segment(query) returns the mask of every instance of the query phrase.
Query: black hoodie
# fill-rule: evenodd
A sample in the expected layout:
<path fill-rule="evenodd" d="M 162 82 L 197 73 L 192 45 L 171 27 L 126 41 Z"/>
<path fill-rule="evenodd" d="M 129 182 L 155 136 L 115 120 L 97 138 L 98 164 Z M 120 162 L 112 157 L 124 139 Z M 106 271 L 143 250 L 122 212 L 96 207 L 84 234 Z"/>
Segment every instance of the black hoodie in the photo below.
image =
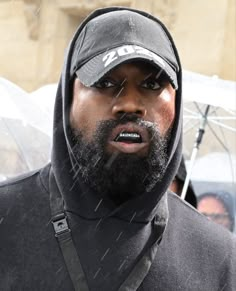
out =
<path fill-rule="evenodd" d="M 93 291 L 138 290 L 159 290 L 163 291 L 190 290 L 208 291 L 223 290 L 236 290 L 235 267 L 235 240 L 227 230 L 222 229 L 209 221 L 177 196 L 167 192 L 168 187 L 174 176 L 181 158 L 182 110 L 181 91 L 181 68 L 178 74 L 178 87 L 176 98 L 176 109 L 175 120 L 168 146 L 168 162 L 163 180 L 157 183 L 151 193 L 145 193 L 122 204 L 118 207 L 107 197 L 103 197 L 103 203 L 79 178 L 75 184 L 73 177 L 74 161 L 71 143 L 68 132 L 69 128 L 69 114 L 72 96 L 70 75 L 72 56 L 77 37 L 89 20 L 109 11 L 127 9 L 114 7 L 96 10 L 80 26 L 69 46 L 57 93 L 55 106 L 52 162 L 43 169 L 4 183 L 0 188 L 0 225 L 1 229 L 0 250 L 1 267 L 0 272 L 0 290 L 7 291 L 35 290 L 52 291 L 73 291 L 73 286 L 51 223 L 50 199 L 52 208 L 57 203 L 63 206 L 68 219 L 74 245 L 78 254 L 89 290 Z M 154 17 L 144 12 L 130 9 L 156 21 L 160 24 L 171 42 L 176 59 L 181 67 L 176 49 L 172 39 L 165 27 Z M 59 198 L 53 198 L 52 192 Z"/>

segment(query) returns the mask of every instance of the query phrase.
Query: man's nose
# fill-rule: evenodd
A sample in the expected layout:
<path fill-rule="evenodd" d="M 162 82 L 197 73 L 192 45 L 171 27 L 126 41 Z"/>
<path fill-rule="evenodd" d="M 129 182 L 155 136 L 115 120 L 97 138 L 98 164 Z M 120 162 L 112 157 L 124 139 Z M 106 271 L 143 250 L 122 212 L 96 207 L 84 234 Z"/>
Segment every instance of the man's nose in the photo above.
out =
<path fill-rule="evenodd" d="M 122 88 L 115 98 L 115 100 L 112 109 L 112 113 L 117 117 L 121 116 L 127 113 L 129 113 L 136 114 L 139 118 L 143 118 L 146 114 L 146 108 L 141 95 L 139 94 L 141 93 L 136 90 L 126 88 Z"/>

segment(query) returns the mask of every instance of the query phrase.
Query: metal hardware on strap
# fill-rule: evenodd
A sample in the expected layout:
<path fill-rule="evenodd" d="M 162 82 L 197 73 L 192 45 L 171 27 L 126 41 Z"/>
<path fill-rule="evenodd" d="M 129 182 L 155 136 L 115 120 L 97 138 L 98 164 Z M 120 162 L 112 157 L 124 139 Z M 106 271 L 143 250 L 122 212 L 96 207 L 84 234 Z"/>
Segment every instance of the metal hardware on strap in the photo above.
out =
<path fill-rule="evenodd" d="M 63 205 L 63 200 L 59 190 L 56 183 L 52 170 L 50 170 L 50 204 L 52 217 L 51 221 L 55 232 L 55 237 L 57 238 L 68 272 L 74 287 L 74 291 L 89 291 L 85 275 L 76 250 L 71 234 L 71 229 L 70 229 Z"/>
<path fill-rule="evenodd" d="M 55 232 L 55 236 L 57 237 L 63 233 L 71 231 L 69 227 L 67 222 L 67 218 L 65 214 L 64 213 L 60 213 L 52 218 L 52 222 Z"/>

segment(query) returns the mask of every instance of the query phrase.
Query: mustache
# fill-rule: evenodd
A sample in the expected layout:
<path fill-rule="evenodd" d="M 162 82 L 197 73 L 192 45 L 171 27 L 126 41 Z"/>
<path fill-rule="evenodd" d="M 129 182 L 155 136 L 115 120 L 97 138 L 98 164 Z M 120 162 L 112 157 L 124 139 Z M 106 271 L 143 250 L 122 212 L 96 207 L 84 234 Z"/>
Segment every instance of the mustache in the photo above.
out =
<path fill-rule="evenodd" d="M 145 121 L 140 118 L 135 114 L 134 113 L 130 113 L 130 114 L 125 113 L 117 119 L 114 119 L 105 121 L 101 121 L 101 123 L 105 123 L 107 122 L 111 124 L 111 125 L 115 127 L 119 125 L 129 123 L 127 122 L 132 122 L 137 124 L 138 125 L 145 127 L 150 127 L 154 126 L 154 123 L 146 121 Z"/>

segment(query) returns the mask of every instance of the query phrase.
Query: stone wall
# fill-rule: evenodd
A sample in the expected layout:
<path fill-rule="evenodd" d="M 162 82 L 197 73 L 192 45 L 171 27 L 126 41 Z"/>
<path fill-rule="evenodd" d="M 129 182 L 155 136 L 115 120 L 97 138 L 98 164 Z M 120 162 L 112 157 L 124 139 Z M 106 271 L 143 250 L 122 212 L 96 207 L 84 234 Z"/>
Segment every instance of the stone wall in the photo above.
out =
<path fill-rule="evenodd" d="M 61 71 L 64 53 L 67 45 L 77 26 L 86 15 L 97 7 L 115 5 L 128 6 L 143 9 L 156 15 L 163 21 L 170 30 L 176 42 L 184 68 L 208 75 L 216 75 L 224 79 L 236 80 L 236 68 L 235 53 L 236 49 L 235 38 L 235 0 L 197 0 L 151 0 L 147 1 L 139 0 L 58 0 L 1 0 L 0 5 L 0 35 L 1 39 L 0 60 L 0 75 L 16 83 L 28 91 L 34 90 L 42 85 L 53 82 L 57 82 Z"/>

